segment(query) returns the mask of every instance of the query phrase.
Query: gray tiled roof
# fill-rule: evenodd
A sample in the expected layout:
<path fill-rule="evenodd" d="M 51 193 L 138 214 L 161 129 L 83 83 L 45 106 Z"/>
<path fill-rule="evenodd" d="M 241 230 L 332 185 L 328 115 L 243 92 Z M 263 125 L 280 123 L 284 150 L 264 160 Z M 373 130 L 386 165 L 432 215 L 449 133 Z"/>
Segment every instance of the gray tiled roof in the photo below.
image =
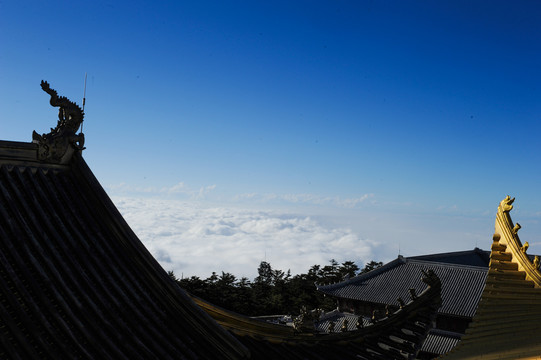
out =
<path fill-rule="evenodd" d="M 428 353 L 441 355 L 447 353 L 457 345 L 461 338 L 462 334 L 433 328 L 429 330 L 428 334 L 425 340 L 422 344 L 420 351 Z M 362 319 L 364 327 L 370 326 L 371 322 L 369 318 L 356 315 L 355 314 L 339 312 L 337 309 L 322 316 L 319 322 L 315 323 L 316 330 L 322 332 L 329 332 L 330 322 L 334 323 L 334 327 L 333 331 L 337 332 L 341 331 L 344 320 L 348 319 L 348 331 L 353 331 L 357 329 L 356 325 L 358 321 Z"/>
<path fill-rule="evenodd" d="M 489 267 L 488 266 L 490 259 L 490 251 L 486 251 L 478 248 L 472 250 L 451 252 L 416 256 L 412 257 L 408 257 L 408 259 L 413 260 L 418 260 L 444 263 L 462 265 L 485 267 Z"/>
<path fill-rule="evenodd" d="M 439 310 L 439 313 L 468 317 L 473 317 L 485 284 L 488 268 L 484 267 L 452 264 L 399 257 L 393 261 L 375 270 L 336 284 L 326 285 L 318 285 L 318 290 L 326 294 L 336 297 L 399 306 L 397 298 L 401 297 L 406 303 L 410 298 L 409 289 L 414 288 L 419 293 L 424 287 L 419 275 L 422 270 L 432 269 L 442 281 L 442 306 Z"/>
<path fill-rule="evenodd" d="M 330 328 L 331 322 L 334 323 L 334 327 L 332 331 L 337 332 L 341 331 L 345 319 L 349 320 L 348 321 L 348 331 L 353 331 L 357 329 L 356 323 L 361 319 L 363 323 L 363 327 L 369 326 L 371 324 L 370 319 L 360 316 L 353 314 L 347 313 L 343 313 L 335 310 L 325 314 L 321 317 L 320 321 L 315 324 L 316 330 L 322 332 L 329 332 Z"/>
<path fill-rule="evenodd" d="M 421 347 L 421 351 L 424 352 L 441 355 L 446 353 L 453 349 L 456 345 L 460 342 L 461 334 L 445 331 L 437 329 L 431 329 Z"/>

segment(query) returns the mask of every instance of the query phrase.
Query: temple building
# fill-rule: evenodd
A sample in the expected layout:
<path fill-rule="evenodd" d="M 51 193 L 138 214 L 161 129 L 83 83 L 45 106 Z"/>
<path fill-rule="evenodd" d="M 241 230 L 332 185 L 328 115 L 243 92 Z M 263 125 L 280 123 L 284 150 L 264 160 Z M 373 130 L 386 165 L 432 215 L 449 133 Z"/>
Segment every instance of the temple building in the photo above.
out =
<path fill-rule="evenodd" d="M 466 330 L 474 315 L 484 287 L 487 276 L 490 252 L 476 248 L 472 250 L 410 257 L 397 256 L 398 258 L 372 271 L 348 279 L 338 283 L 325 285 L 318 284 L 317 289 L 321 292 L 336 299 L 337 303 L 337 312 L 346 317 L 352 314 L 368 317 L 399 308 L 401 300 L 408 297 L 422 289 L 422 283 L 417 275 L 419 271 L 429 269 L 435 272 L 442 281 L 442 305 L 438 310 L 434 326 L 427 337 L 422 346 L 419 358 L 430 359 L 450 351 L 457 344 Z"/>
<path fill-rule="evenodd" d="M 57 127 L 45 134 L 34 133 L 32 142 L 0 141 L 0 359 L 345 359 L 414 359 L 418 353 L 420 345 L 431 327 L 441 302 L 441 281 L 431 270 L 421 271 L 415 276 L 422 277 L 425 285 L 418 294 L 406 299 L 401 307 L 368 323 L 357 321 L 353 328 L 345 328 L 333 331 L 317 331 L 308 313 L 292 327 L 266 323 L 222 309 L 199 299 L 193 299 L 174 282 L 143 245 L 120 214 L 82 157 L 85 139 L 82 133 L 77 133 L 83 118 L 83 112 L 76 104 L 57 94 L 46 81 L 41 83 L 42 88 L 50 97 L 51 105 L 59 108 Z"/>

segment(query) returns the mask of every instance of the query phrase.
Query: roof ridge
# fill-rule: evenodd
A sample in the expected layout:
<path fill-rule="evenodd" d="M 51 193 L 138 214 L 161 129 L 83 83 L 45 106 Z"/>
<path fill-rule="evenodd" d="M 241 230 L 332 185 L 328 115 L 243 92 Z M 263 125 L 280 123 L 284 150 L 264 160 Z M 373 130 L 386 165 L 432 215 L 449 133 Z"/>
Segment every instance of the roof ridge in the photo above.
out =
<path fill-rule="evenodd" d="M 434 257 L 445 255 L 454 255 L 470 253 L 478 253 L 476 254 L 482 253 L 486 253 L 490 254 L 490 250 L 484 250 L 480 248 L 476 247 L 474 249 L 468 250 L 452 251 L 439 253 L 431 254 L 419 255 L 407 257 L 410 258 L 429 257 L 433 256 Z"/>
<path fill-rule="evenodd" d="M 348 283 L 355 283 L 359 281 L 369 279 L 381 273 L 402 263 L 406 262 L 403 256 L 399 255 L 397 258 L 386 264 L 372 270 L 368 272 L 359 274 L 351 278 L 345 280 L 330 284 L 315 284 L 317 289 L 329 289 L 334 287 L 340 285 Z"/>
<path fill-rule="evenodd" d="M 470 269 L 480 271 L 488 271 L 488 267 L 462 264 L 451 263 L 432 261 L 407 258 L 406 257 L 405 262 L 406 263 L 411 263 L 428 264 L 446 267 L 456 268 L 457 267 L 466 269 Z"/>

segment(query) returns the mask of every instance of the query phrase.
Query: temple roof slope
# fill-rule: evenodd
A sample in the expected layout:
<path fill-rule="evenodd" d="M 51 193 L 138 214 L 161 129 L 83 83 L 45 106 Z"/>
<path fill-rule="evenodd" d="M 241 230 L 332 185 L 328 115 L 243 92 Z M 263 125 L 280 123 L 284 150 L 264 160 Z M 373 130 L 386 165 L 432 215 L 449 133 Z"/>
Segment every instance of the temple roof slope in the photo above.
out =
<path fill-rule="evenodd" d="M 454 348 L 460 341 L 462 334 L 433 328 L 429 332 L 426 338 L 421 347 L 421 351 L 426 353 L 437 354 L 444 354 L 448 352 Z"/>
<path fill-rule="evenodd" d="M 442 359 L 541 359 L 541 338 L 539 334 L 539 325 L 541 321 L 541 274 L 539 270 L 539 257 L 535 256 L 533 262 L 526 254 L 528 243 L 522 244 L 518 236 L 519 224 L 513 224 L 509 213 L 513 207 L 513 200 L 508 196 L 499 205 L 496 217 L 495 232 L 491 249 L 489 271 L 486 283 L 478 309 L 474 318 L 458 346 Z"/>
<path fill-rule="evenodd" d="M 411 287 L 419 291 L 423 285 L 415 274 L 426 268 L 435 272 L 442 281 L 442 295 L 443 303 L 438 313 L 467 317 L 472 317 L 474 313 L 483 290 L 488 268 L 481 266 L 462 265 L 459 261 L 448 262 L 458 258 L 467 259 L 466 264 L 470 263 L 471 259 L 476 259 L 473 263 L 482 265 L 482 260 L 477 260 L 478 254 L 482 257 L 482 251 L 477 249 L 470 252 L 451 253 L 407 258 L 401 256 L 381 267 L 364 274 L 354 277 L 339 283 L 327 285 L 317 285 L 318 290 L 328 295 L 336 297 L 398 306 L 397 297 L 407 298 Z"/>
<path fill-rule="evenodd" d="M 49 165 L 36 161 L 10 162 L 4 157 L 0 162 L 0 358 L 18 359 L 73 358 L 127 359 L 160 358 L 240 358 L 248 354 L 245 348 L 211 319 L 171 280 L 130 229 L 80 156 L 76 153 L 68 166 Z M 19 153 L 37 153 L 37 145 L 22 144 L 19 148 L 10 142 L 8 148 Z M 0 143 L 0 154 L 6 154 L 6 143 Z"/>
<path fill-rule="evenodd" d="M 32 143 L 0 141 L 0 359 L 70 359 L 75 358 L 98 359 L 209 359 L 218 358 L 237 359 L 249 357 L 248 350 L 197 306 L 167 274 L 146 249 L 124 220 L 82 158 L 84 135 L 76 133 L 82 120 L 82 110 L 68 99 L 59 96 L 45 81 L 41 86 L 51 97 L 51 105 L 60 108 L 57 126 L 41 136 L 34 131 Z"/>

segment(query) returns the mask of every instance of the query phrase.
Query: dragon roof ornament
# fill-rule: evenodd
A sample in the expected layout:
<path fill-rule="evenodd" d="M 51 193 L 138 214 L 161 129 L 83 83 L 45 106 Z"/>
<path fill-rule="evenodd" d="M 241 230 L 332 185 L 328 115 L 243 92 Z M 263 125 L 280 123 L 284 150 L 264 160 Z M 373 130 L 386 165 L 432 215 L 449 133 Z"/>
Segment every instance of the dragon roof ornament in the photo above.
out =
<path fill-rule="evenodd" d="M 61 164 L 65 164 L 69 162 L 74 152 L 84 150 L 84 133 L 76 134 L 83 120 L 84 114 L 82 109 L 75 103 L 63 96 L 58 96 L 57 91 L 51 88 L 48 82 L 41 80 L 41 88 L 50 95 L 50 104 L 54 107 L 59 107 L 58 122 L 55 128 L 51 128 L 51 132 L 40 135 L 34 130 L 32 135 L 33 143 L 38 144 L 38 159 L 42 161 Z"/>
<path fill-rule="evenodd" d="M 530 244 L 527 241 L 522 243 L 517 232 L 523 227 L 518 223 L 514 223 L 511 218 L 510 212 L 513 208 L 513 203 L 515 199 L 508 195 L 499 203 L 496 219 L 493 240 L 496 244 L 500 244 L 505 246 L 507 250 L 512 256 L 512 261 L 517 263 L 518 270 L 525 272 L 527 279 L 533 281 L 537 288 L 541 287 L 541 273 L 539 267 L 539 258 L 531 260 L 526 254 Z"/>

